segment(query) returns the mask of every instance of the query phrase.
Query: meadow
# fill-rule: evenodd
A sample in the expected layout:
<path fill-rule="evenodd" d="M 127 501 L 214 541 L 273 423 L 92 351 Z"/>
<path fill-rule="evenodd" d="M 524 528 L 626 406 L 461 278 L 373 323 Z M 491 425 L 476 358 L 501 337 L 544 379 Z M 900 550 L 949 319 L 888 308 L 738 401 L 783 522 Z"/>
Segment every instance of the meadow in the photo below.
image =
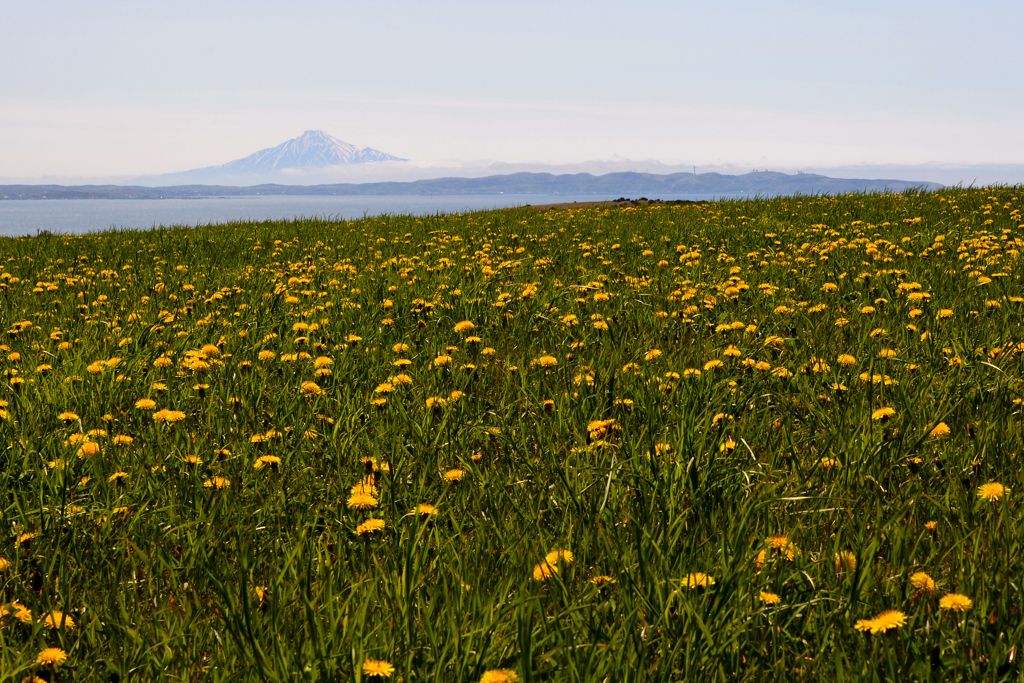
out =
<path fill-rule="evenodd" d="M 355 221 L 305 220 L 0 240 L 0 525 L 0 681 L 507 681 L 1020 680 L 1024 640 L 1024 526 L 1021 410 L 1024 393 L 1023 186 L 900 194 L 803 197 L 662 206 L 539 211 L 530 208 L 432 217 L 386 216 Z"/>

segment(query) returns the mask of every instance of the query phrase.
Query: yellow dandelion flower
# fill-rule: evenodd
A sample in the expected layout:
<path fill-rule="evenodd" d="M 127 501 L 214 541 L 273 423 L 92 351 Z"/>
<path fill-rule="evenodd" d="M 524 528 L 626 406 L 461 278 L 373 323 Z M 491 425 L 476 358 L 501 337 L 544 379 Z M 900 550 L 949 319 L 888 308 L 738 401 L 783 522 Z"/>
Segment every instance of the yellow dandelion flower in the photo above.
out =
<path fill-rule="evenodd" d="M 355 533 L 360 536 L 366 536 L 381 532 L 386 528 L 386 524 L 384 520 L 376 518 L 370 518 L 356 527 Z"/>
<path fill-rule="evenodd" d="M 427 409 L 434 410 L 438 410 L 442 409 L 447 406 L 448 400 L 442 397 L 428 397 L 426 400 L 426 405 Z"/>
<path fill-rule="evenodd" d="M 65 422 L 71 422 L 79 420 L 79 416 L 75 413 L 70 411 L 66 411 L 58 415 L 58 419 Z"/>
<path fill-rule="evenodd" d="M 67 654 L 63 649 L 52 647 L 43 649 L 37 656 L 36 661 L 37 664 L 47 666 L 59 666 L 67 660 Z"/>
<path fill-rule="evenodd" d="M 351 488 L 351 493 L 352 495 L 365 493 L 375 497 L 377 496 L 378 492 L 376 485 L 376 477 L 372 474 L 367 474 L 362 480 Z"/>
<path fill-rule="evenodd" d="M 662 351 L 658 349 L 652 349 L 645 354 L 644 359 L 646 361 L 651 361 L 656 359 L 662 355 Z"/>
<path fill-rule="evenodd" d="M 347 499 L 347 507 L 352 509 L 363 510 L 375 508 L 378 506 L 378 501 L 372 494 L 361 492 L 359 493 L 354 493 Z"/>
<path fill-rule="evenodd" d="M 479 683 L 516 683 L 520 680 L 518 674 L 514 671 L 506 669 L 496 669 L 486 671 L 481 678 Z"/>
<path fill-rule="evenodd" d="M 461 482 L 463 479 L 465 474 L 464 470 L 458 469 L 450 469 L 444 473 L 443 477 L 446 482 L 450 484 Z"/>
<path fill-rule="evenodd" d="M 834 560 L 836 572 L 842 571 L 851 572 L 855 571 L 857 563 L 856 555 L 852 551 L 846 550 L 836 553 Z"/>
<path fill-rule="evenodd" d="M 930 437 L 937 440 L 947 437 L 951 432 L 951 430 L 947 424 L 943 422 L 939 422 L 930 432 Z"/>
<path fill-rule="evenodd" d="M 203 486 L 206 488 L 212 488 L 218 490 L 229 488 L 231 484 L 230 480 L 224 477 L 216 476 L 204 481 Z"/>
<path fill-rule="evenodd" d="M 280 457 L 272 455 L 265 455 L 258 458 L 254 463 L 254 469 L 259 470 L 265 467 L 276 470 L 280 466 L 281 462 Z"/>
<path fill-rule="evenodd" d="M 971 609 L 973 605 L 972 600 L 965 595 L 953 593 L 948 593 L 941 598 L 939 604 L 939 608 L 943 610 L 958 612 L 965 612 Z"/>
<path fill-rule="evenodd" d="M 811 368 L 812 372 L 817 373 L 822 373 L 827 372 L 831 369 L 828 363 L 821 359 L 811 358 L 812 363 Z"/>
<path fill-rule="evenodd" d="M 13 602 L 1 608 L 5 616 L 11 616 L 23 624 L 30 625 L 34 623 L 33 615 L 29 609 L 20 603 Z"/>
<path fill-rule="evenodd" d="M 573 554 L 570 550 L 564 549 L 556 549 L 549 552 L 545 557 L 545 562 L 551 565 L 557 565 L 558 563 L 571 564 L 574 558 Z"/>
<path fill-rule="evenodd" d="M 44 625 L 50 629 L 64 628 L 71 630 L 76 629 L 76 623 L 70 616 L 60 611 L 53 610 L 44 618 Z"/>
<path fill-rule="evenodd" d="M 779 595 L 770 592 L 760 591 L 759 594 L 759 598 L 763 604 L 768 605 L 775 605 L 780 603 L 781 599 Z"/>
<path fill-rule="evenodd" d="M 437 508 L 431 504 L 420 504 L 411 512 L 418 514 L 422 516 L 430 516 L 438 514 Z"/>
<path fill-rule="evenodd" d="M 937 582 L 928 574 L 924 572 L 916 572 L 911 575 L 909 580 L 911 585 L 920 592 L 926 595 L 933 595 L 937 589 Z"/>
<path fill-rule="evenodd" d="M 713 577 L 702 572 L 689 573 L 681 582 L 683 586 L 694 590 L 707 588 L 713 586 L 716 582 Z"/>
<path fill-rule="evenodd" d="M 386 678 L 390 678 L 393 676 L 395 669 L 389 662 L 381 660 L 367 659 L 363 661 L 362 670 L 364 676 Z"/>
<path fill-rule="evenodd" d="M 159 369 L 167 368 L 173 366 L 173 362 L 170 357 L 164 356 L 160 356 L 153 361 L 153 366 Z"/>
<path fill-rule="evenodd" d="M 896 416 L 896 411 L 890 407 L 883 407 L 873 411 L 871 419 L 875 421 L 884 421 Z"/>
<path fill-rule="evenodd" d="M 533 569 L 532 575 L 534 580 L 540 582 L 550 580 L 558 571 L 557 566 L 544 562 L 536 565 Z"/>
<path fill-rule="evenodd" d="M 783 551 L 787 560 L 794 560 L 799 551 L 798 547 L 788 539 L 786 535 L 778 534 L 765 538 L 764 543 L 770 549 Z"/>
<path fill-rule="evenodd" d="M 980 499 L 987 501 L 997 501 L 1009 491 L 1001 484 L 997 482 L 990 482 L 978 487 L 977 494 Z"/>
<path fill-rule="evenodd" d="M 886 632 L 890 630 L 904 626 L 907 621 L 907 616 L 902 612 L 898 610 L 889 610 L 881 613 L 873 619 L 858 620 L 855 625 L 856 630 L 877 634 Z"/>
<path fill-rule="evenodd" d="M 472 330 L 475 329 L 475 324 L 468 320 L 464 320 L 454 325 L 454 331 L 459 334 L 463 334 Z"/>

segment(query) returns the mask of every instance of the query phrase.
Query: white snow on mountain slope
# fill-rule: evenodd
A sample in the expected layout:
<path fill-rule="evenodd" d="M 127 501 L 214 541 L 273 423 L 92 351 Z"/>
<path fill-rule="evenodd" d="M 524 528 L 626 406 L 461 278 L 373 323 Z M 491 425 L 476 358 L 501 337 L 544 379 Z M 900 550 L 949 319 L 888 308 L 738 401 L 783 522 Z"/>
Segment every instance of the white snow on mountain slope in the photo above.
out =
<path fill-rule="evenodd" d="M 216 171 L 224 173 L 264 173 L 289 169 L 317 168 L 330 166 L 382 161 L 405 161 L 397 157 L 368 147 L 359 147 L 333 137 L 322 131 L 309 130 L 298 137 L 287 141 L 275 147 L 262 150 L 244 158 L 218 166 L 196 169 L 196 171 Z"/>

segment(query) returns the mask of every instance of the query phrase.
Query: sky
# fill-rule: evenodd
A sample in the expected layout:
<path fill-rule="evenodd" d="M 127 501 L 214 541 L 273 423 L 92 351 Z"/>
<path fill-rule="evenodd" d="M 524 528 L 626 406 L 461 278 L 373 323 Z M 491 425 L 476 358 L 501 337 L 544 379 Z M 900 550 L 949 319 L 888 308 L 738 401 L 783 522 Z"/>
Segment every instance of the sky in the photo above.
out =
<path fill-rule="evenodd" d="M 640 162 L 684 166 L 789 170 L 975 167 L 1024 168 L 1024 82 L 1018 41 L 1024 27 L 1024 4 L 1018 0 L 809 2 L 748 0 L 610 2 L 450 0 L 303 1 L 43 2 L 8 3 L 0 29 L 0 179 L 93 178 L 165 173 L 225 163 L 315 129 L 418 162 L 494 160 L 517 164 L 579 165 L 594 162 Z"/>

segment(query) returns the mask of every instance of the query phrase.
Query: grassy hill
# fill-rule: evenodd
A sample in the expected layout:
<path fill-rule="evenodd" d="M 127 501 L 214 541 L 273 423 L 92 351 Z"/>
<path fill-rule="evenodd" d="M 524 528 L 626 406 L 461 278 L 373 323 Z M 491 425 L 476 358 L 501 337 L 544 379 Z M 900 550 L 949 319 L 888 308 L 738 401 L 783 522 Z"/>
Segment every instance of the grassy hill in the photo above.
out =
<path fill-rule="evenodd" d="M 363 681 L 992 680 L 1019 677 L 1024 529 L 1020 456 L 1024 331 L 1021 324 L 1022 187 L 661 206 L 501 211 L 436 217 L 390 216 L 352 222 L 302 221 L 0 240 L 0 314 L 6 324 L 0 364 L 0 485 L 6 542 L 1 551 L 0 671 L 11 680 L 283 680 Z"/>

